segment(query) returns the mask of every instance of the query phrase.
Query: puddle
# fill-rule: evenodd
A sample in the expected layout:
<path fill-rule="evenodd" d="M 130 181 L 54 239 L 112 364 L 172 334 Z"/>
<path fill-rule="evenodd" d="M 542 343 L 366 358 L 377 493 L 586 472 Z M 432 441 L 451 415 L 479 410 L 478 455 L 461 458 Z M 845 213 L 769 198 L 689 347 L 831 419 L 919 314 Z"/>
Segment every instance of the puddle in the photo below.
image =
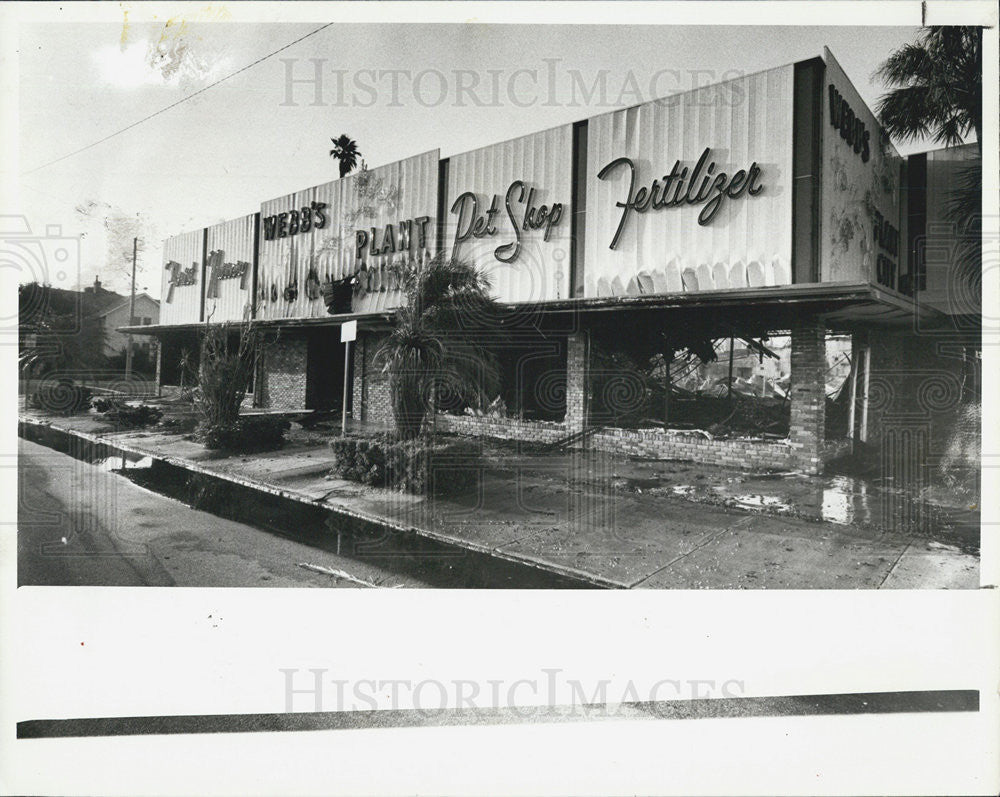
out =
<path fill-rule="evenodd" d="M 766 510 L 773 513 L 780 514 L 792 512 L 792 506 L 775 496 L 762 495 L 758 494 L 745 494 L 737 495 L 727 496 L 727 503 L 743 508 L 755 510 Z"/>
<path fill-rule="evenodd" d="M 658 478 L 645 478 L 628 477 L 615 479 L 618 485 L 631 492 L 639 492 L 656 487 L 663 487 L 662 479 Z"/>
<path fill-rule="evenodd" d="M 129 453 L 122 453 L 104 457 L 97 457 L 87 460 L 90 464 L 94 465 L 107 472 L 115 472 L 134 469 L 148 469 L 152 468 L 152 457 Z"/>
<path fill-rule="evenodd" d="M 872 502 L 868 484 L 855 478 L 843 476 L 835 476 L 828 480 L 830 485 L 823 489 L 820 515 L 823 520 L 843 524 L 871 524 L 877 520 L 872 511 Z"/>
<path fill-rule="evenodd" d="M 615 475 L 614 484 L 620 489 L 641 493 L 658 493 L 696 502 L 703 502 L 751 511 L 924 537 L 936 537 L 971 554 L 979 551 L 979 507 L 949 505 L 947 490 L 928 490 L 928 485 L 908 486 L 890 478 L 867 479 L 849 475 L 810 476 L 800 473 L 720 473 L 715 475 L 703 468 L 679 464 L 671 467 L 642 465 L 634 470 Z"/>

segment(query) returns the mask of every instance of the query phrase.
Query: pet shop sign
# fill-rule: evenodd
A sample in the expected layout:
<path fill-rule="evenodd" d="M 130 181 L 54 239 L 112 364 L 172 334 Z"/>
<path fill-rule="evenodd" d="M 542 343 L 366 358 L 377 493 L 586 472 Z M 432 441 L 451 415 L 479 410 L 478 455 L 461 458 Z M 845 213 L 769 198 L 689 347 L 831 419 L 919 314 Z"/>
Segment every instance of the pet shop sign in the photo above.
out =
<path fill-rule="evenodd" d="M 502 244 L 494 250 L 494 258 L 503 263 L 510 263 L 516 260 L 522 248 L 522 238 L 524 234 L 536 230 L 544 229 L 543 240 L 548 241 L 554 229 L 563 217 L 563 203 L 535 205 L 536 188 L 527 186 L 524 180 L 515 180 L 509 186 L 504 197 L 504 207 L 514 234 L 514 240 Z M 488 208 L 481 213 L 479 199 L 474 192 L 468 191 L 458 196 L 451 208 L 451 213 L 457 216 L 452 256 L 457 258 L 460 245 L 471 238 L 479 239 L 498 235 L 497 217 L 500 212 L 498 195 L 494 194 Z"/>

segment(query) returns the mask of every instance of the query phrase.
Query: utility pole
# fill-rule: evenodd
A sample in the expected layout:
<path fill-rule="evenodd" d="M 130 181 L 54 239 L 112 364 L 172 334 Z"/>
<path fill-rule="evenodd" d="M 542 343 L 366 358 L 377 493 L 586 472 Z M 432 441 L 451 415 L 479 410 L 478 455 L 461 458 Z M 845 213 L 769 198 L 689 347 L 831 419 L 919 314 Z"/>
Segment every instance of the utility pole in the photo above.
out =
<path fill-rule="evenodd" d="M 135 319 L 135 291 L 137 248 L 137 237 L 133 237 L 133 250 L 131 280 L 130 301 L 130 310 L 129 327 L 133 326 Z M 133 355 L 133 337 L 130 331 L 127 340 L 125 375 L 126 383 L 131 379 Z"/>

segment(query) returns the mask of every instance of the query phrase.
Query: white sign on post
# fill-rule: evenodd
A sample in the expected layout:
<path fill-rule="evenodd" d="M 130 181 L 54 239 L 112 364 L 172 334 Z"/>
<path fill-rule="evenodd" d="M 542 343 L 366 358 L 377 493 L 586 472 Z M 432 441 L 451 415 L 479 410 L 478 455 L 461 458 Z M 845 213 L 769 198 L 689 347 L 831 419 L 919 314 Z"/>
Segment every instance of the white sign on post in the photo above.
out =
<path fill-rule="evenodd" d="M 343 323 L 341 327 L 341 342 L 348 342 L 356 340 L 357 334 L 357 320 L 351 320 Z"/>

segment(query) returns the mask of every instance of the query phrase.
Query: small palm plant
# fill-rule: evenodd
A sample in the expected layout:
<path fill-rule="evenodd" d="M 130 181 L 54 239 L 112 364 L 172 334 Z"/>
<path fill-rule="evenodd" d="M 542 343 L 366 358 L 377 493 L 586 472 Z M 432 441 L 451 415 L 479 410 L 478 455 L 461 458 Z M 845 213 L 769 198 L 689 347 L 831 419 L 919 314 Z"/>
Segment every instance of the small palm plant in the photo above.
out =
<path fill-rule="evenodd" d="M 396 311 L 393 330 L 376 353 L 376 360 L 388 376 L 396 429 L 401 439 L 412 439 L 421 433 L 428 415 L 435 409 L 435 398 L 439 391 L 447 390 L 451 398 L 466 406 L 485 407 L 500 388 L 495 356 L 480 342 L 483 330 L 497 323 L 500 309 L 490 295 L 489 281 L 472 265 L 464 261 L 438 256 L 424 266 L 404 276 L 407 303 Z"/>
<path fill-rule="evenodd" d="M 190 390 L 190 385 L 187 384 L 189 380 L 189 376 L 193 374 L 194 368 L 193 364 L 194 360 L 193 354 L 188 348 L 183 348 L 180 353 L 178 362 L 179 370 L 179 388 L 181 398 L 191 399 Z"/>
<path fill-rule="evenodd" d="M 333 147 L 329 152 L 330 157 L 333 158 L 339 162 L 339 175 L 342 179 L 353 171 L 361 154 L 357 147 L 357 143 L 346 134 L 342 134 L 335 139 L 330 139 L 333 143 Z"/>

